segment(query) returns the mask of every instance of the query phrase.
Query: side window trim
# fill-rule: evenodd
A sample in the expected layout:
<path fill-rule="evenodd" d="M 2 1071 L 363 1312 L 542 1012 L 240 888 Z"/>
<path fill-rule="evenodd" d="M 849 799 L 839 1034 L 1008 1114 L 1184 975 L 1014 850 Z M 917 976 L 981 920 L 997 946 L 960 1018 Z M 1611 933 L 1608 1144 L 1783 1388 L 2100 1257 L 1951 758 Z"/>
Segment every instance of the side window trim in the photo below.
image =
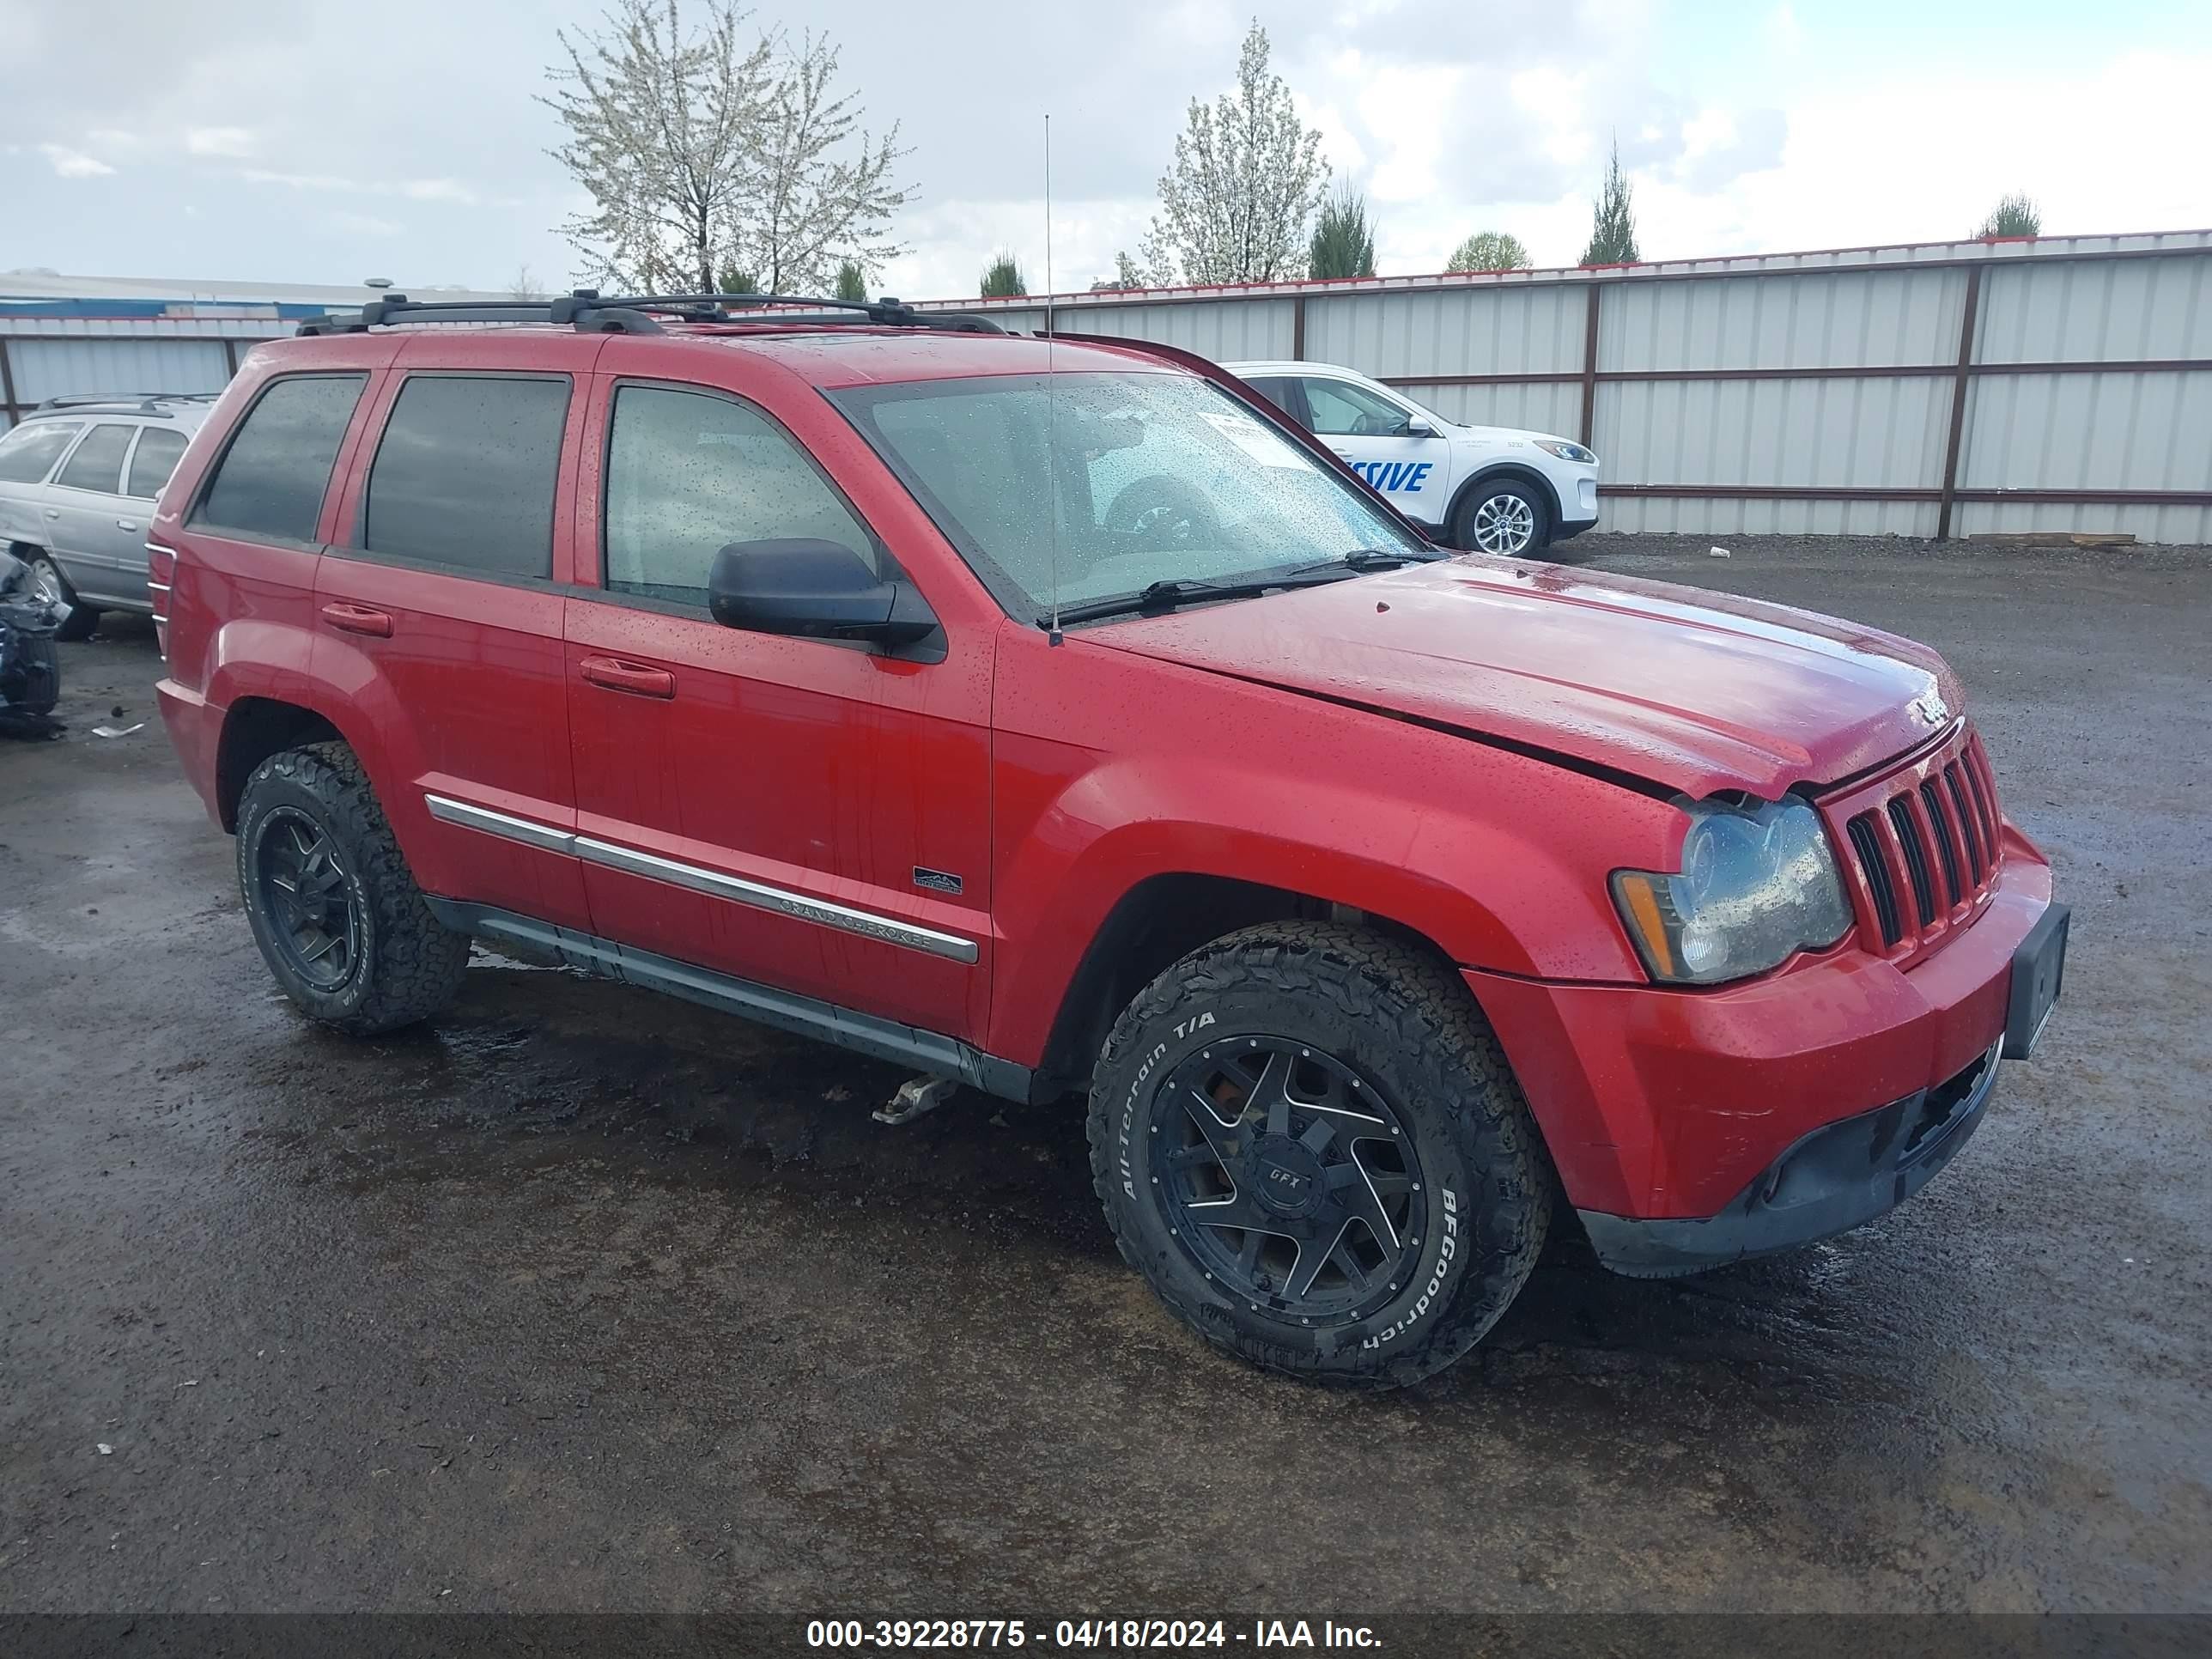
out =
<path fill-rule="evenodd" d="M 411 368 L 398 362 L 386 367 L 389 383 L 380 390 L 356 453 L 349 459 L 342 453 L 338 466 L 352 475 L 350 510 L 324 550 L 328 556 L 361 562 L 381 564 L 537 591 L 562 586 L 556 577 L 564 507 L 563 462 L 569 435 L 579 417 L 578 374 L 571 371 L 459 368 Z M 365 545 L 373 477 L 376 463 L 408 384 L 416 379 L 561 382 L 568 388 L 560 442 L 555 451 L 556 472 L 550 531 L 548 575 L 541 577 L 464 565 L 371 549 Z"/>
<path fill-rule="evenodd" d="M 309 370 L 273 376 L 254 392 L 253 399 L 223 435 L 222 447 L 194 483 L 191 498 L 180 517 L 185 527 L 252 545 L 263 545 L 312 552 L 322 551 L 325 544 L 319 538 L 306 540 L 260 534 L 246 534 L 233 527 L 213 524 L 203 517 L 205 504 L 241 433 L 274 388 L 289 383 L 311 380 L 357 380 L 356 400 L 324 487 L 313 527 L 319 532 L 347 463 L 347 437 L 359 421 L 375 371 L 365 367 L 329 370 Z"/>
<path fill-rule="evenodd" d="M 607 549 L 617 405 L 620 392 L 626 386 L 703 396 L 726 402 L 758 417 L 790 445 L 871 541 L 887 577 L 911 580 L 878 532 L 808 447 L 775 415 L 753 398 L 722 387 L 651 376 L 619 374 L 606 375 L 599 440 L 599 477 L 591 537 L 578 538 L 578 553 L 591 558 L 592 569 L 576 571 L 578 580 L 567 589 L 574 597 L 665 614 L 712 620 L 708 606 L 612 589 L 607 586 Z M 854 642 L 822 640 L 817 643 L 845 646 Z"/>

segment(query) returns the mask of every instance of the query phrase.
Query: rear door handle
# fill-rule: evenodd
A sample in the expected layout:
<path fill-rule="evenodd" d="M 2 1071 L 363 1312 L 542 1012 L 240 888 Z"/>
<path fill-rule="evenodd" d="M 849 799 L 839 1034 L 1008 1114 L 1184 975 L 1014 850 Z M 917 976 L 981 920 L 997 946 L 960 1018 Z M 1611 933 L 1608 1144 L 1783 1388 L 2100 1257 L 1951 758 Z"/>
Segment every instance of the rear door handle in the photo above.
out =
<path fill-rule="evenodd" d="M 584 681 L 608 690 L 663 700 L 672 700 L 676 694 L 676 678 L 671 671 L 603 656 L 586 656 L 579 662 L 579 672 Z"/>
<path fill-rule="evenodd" d="M 377 637 L 391 637 L 393 632 L 393 620 L 389 614 L 369 607 L 342 602 L 333 602 L 322 606 L 321 616 L 331 626 L 341 631 Z"/>
<path fill-rule="evenodd" d="M 140 529 L 138 521 L 125 519 L 118 519 L 115 525 L 118 530 L 135 532 Z"/>

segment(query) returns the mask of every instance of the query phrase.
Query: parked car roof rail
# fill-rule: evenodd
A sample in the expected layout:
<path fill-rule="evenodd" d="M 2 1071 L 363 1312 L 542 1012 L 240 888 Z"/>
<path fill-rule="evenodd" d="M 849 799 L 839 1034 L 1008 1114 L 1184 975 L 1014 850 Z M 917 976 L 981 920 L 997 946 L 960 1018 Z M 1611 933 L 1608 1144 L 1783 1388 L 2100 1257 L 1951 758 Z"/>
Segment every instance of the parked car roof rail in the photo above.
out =
<path fill-rule="evenodd" d="M 336 313 L 302 324 L 296 331 L 301 337 L 367 331 L 373 328 L 412 323 L 447 324 L 548 322 L 592 331 L 654 334 L 665 331 L 655 313 L 689 323 L 741 323 L 749 319 L 727 313 L 794 306 L 818 308 L 816 314 L 775 318 L 771 326 L 873 325 L 969 332 L 1003 333 L 1006 331 L 990 319 L 966 313 L 916 312 L 893 297 L 871 301 L 785 295 L 730 294 L 603 296 L 595 290 L 581 289 L 546 301 L 414 301 L 404 295 L 391 295 L 366 304 L 356 313 Z"/>
<path fill-rule="evenodd" d="M 222 395 L 219 391 L 185 392 L 143 392 L 61 394 L 40 402 L 33 413 L 69 410 L 103 410 L 167 415 L 161 404 L 181 402 L 213 402 Z"/>

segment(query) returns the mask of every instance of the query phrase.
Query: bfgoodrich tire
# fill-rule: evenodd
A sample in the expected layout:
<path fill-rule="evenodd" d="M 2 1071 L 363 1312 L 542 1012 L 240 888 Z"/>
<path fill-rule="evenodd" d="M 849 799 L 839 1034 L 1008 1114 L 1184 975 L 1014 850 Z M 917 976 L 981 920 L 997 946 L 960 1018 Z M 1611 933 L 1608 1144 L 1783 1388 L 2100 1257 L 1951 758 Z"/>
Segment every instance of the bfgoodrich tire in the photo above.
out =
<path fill-rule="evenodd" d="M 376 1034 L 418 1022 L 446 1006 L 459 988 L 470 956 L 468 936 L 445 928 L 430 913 L 355 754 L 343 743 L 327 743 L 274 755 L 254 771 L 242 792 L 238 814 L 237 850 L 240 890 L 251 929 L 273 976 L 290 998 L 312 1017 L 355 1035 Z"/>
<path fill-rule="evenodd" d="M 1334 924 L 1285 921 L 1244 929 L 1186 957 L 1147 986 L 1115 1025 L 1097 1068 L 1088 1120 L 1095 1186 L 1121 1252 L 1172 1310 L 1214 1346 L 1272 1370 L 1341 1386 L 1404 1386 L 1454 1363 L 1481 1339 L 1516 1296 L 1542 1249 L 1549 1218 L 1550 1171 L 1535 1129 L 1499 1048 L 1457 976 L 1420 951 L 1372 932 Z"/>

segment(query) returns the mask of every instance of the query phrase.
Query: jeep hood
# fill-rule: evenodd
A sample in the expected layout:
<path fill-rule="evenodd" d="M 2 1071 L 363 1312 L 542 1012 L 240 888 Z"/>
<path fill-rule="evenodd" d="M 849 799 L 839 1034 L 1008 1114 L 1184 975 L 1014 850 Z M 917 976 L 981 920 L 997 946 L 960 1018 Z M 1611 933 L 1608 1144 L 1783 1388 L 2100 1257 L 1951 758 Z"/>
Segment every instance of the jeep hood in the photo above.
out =
<path fill-rule="evenodd" d="M 1963 699 L 1948 667 L 1927 647 L 1857 624 L 1758 601 L 1541 563 L 1467 556 L 1367 577 L 1097 628 L 1081 636 L 1101 646 L 1432 724 L 1698 797 L 1733 789 L 1773 799 L 1796 785 L 1836 783 L 1921 744 L 1956 715 Z"/>

